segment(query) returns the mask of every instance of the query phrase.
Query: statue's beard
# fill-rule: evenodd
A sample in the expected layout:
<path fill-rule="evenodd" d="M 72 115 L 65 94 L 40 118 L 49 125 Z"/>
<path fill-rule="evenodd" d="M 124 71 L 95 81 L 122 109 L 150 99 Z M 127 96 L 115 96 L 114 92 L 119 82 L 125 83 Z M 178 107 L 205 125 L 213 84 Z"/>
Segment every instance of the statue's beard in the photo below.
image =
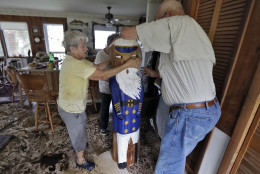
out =
<path fill-rule="evenodd" d="M 119 85 L 119 87 L 125 94 L 134 99 L 140 99 L 141 83 L 141 79 L 137 74 L 138 69 L 134 68 L 127 68 L 116 75 L 116 80 Z M 128 74 L 127 72 L 128 70 Z"/>

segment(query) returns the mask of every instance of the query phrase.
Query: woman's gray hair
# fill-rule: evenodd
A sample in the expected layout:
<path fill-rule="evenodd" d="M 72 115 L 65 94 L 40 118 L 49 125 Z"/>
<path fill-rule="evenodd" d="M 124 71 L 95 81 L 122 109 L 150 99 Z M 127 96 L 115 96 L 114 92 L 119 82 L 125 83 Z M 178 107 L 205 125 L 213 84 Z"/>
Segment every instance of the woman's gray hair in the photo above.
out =
<path fill-rule="evenodd" d="M 70 52 L 70 48 L 68 47 L 72 46 L 77 48 L 80 41 L 81 42 L 87 42 L 88 40 L 87 36 L 82 32 L 74 30 L 75 31 L 68 30 L 70 31 L 65 32 L 64 36 L 64 40 L 63 40 L 62 44 L 67 52 Z"/>

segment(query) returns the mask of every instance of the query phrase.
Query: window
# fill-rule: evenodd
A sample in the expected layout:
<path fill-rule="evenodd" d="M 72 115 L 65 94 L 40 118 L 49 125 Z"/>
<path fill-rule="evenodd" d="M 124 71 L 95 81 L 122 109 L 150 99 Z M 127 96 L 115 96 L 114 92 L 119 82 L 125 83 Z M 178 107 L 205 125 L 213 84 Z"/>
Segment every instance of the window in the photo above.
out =
<path fill-rule="evenodd" d="M 114 26 L 109 28 L 105 26 L 98 25 L 94 25 L 94 29 L 95 45 L 95 49 L 102 49 L 106 47 L 107 41 L 107 37 L 112 34 L 116 33 L 116 27 Z"/>
<path fill-rule="evenodd" d="M 65 55 L 65 50 L 63 46 L 62 47 L 62 43 L 64 36 L 64 29 L 63 24 L 43 24 L 44 31 L 44 35 L 46 47 L 46 51 L 49 52 L 53 53 L 55 57 L 58 57 L 59 59 L 63 59 Z"/>
<path fill-rule="evenodd" d="M 31 50 L 31 46 L 29 36 L 27 23 L 25 22 L 0 22 L 0 27 L 3 33 L 4 41 L 5 42 L 7 51 L 8 57 L 15 57 L 20 56 L 24 57 L 28 56 L 28 50 Z"/>

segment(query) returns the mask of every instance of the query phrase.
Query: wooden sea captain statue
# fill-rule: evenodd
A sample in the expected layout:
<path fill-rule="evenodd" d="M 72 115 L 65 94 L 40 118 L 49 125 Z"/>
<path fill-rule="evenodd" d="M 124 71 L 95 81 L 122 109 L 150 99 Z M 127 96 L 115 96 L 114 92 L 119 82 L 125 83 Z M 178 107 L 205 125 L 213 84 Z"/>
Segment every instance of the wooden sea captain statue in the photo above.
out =
<path fill-rule="evenodd" d="M 141 113 L 143 98 L 143 92 L 144 94 L 141 78 L 137 75 L 138 69 L 134 68 L 129 68 L 122 71 L 115 76 L 109 79 L 111 93 L 113 106 L 113 160 L 117 161 L 120 169 L 126 168 L 128 166 L 132 165 L 137 162 L 138 155 L 139 137 L 139 130 L 141 119 Z M 141 58 L 141 51 L 137 41 L 131 40 L 125 40 L 121 38 L 113 42 L 110 51 L 110 55 L 111 61 L 113 66 L 118 66 L 122 64 L 127 61 L 131 57 L 136 56 Z"/>

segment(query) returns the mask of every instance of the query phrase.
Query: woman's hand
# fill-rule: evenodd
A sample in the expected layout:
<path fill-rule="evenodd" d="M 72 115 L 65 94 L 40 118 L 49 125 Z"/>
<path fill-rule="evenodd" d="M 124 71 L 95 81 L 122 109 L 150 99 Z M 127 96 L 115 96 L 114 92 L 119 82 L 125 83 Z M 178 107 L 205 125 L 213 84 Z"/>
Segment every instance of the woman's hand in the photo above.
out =
<path fill-rule="evenodd" d="M 159 72 L 154 70 L 150 68 L 144 67 L 142 67 L 141 73 L 146 76 L 153 77 L 160 77 Z"/>

